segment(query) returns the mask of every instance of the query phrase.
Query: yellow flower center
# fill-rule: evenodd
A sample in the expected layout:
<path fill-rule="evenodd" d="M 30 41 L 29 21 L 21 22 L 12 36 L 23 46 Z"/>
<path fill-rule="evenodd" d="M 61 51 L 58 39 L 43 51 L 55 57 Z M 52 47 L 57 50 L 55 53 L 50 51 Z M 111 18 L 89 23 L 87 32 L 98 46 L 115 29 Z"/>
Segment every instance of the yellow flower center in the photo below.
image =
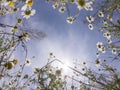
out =
<path fill-rule="evenodd" d="M 84 0 L 79 0 L 77 1 L 79 6 L 84 7 L 86 5 L 86 1 Z"/>
<path fill-rule="evenodd" d="M 18 8 L 14 8 L 13 11 L 16 12 L 18 11 Z"/>
<path fill-rule="evenodd" d="M 64 12 L 66 10 L 63 8 L 61 8 L 61 11 Z"/>
<path fill-rule="evenodd" d="M 14 59 L 13 62 L 13 64 L 16 64 L 14 65 L 18 64 L 18 60 L 16 59 Z"/>
<path fill-rule="evenodd" d="M 27 59 L 26 64 L 30 64 L 30 61 L 28 60 Z"/>
<path fill-rule="evenodd" d="M 9 70 L 12 69 L 13 66 L 11 62 L 7 62 L 4 66 Z"/>
<path fill-rule="evenodd" d="M 10 1 L 8 5 L 9 7 L 13 7 L 14 6 L 14 2 L 12 1 Z"/>
<path fill-rule="evenodd" d="M 27 6 L 31 6 L 29 7 L 33 6 L 33 0 L 29 0 L 27 3 Z"/>
<path fill-rule="evenodd" d="M 28 33 L 24 33 L 23 36 L 27 38 L 29 37 L 29 34 Z"/>
<path fill-rule="evenodd" d="M 22 24 L 22 19 L 19 18 L 17 21 L 19 24 Z"/>
<path fill-rule="evenodd" d="M 31 14 L 31 10 L 29 10 L 25 11 L 26 16 L 27 15 L 30 15 Z"/>
<path fill-rule="evenodd" d="M 71 3 L 74 3 L 74 0 L 70 0 Z"/>

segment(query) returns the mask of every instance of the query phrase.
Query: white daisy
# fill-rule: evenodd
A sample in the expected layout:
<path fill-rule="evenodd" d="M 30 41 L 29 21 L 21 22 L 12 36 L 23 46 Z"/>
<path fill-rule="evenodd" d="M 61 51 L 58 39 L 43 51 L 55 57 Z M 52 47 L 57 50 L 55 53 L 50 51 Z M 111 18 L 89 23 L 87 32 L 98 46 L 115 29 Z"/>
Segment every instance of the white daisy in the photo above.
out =
<path fill-rule="evenodd" d="M 92 6 L 90 5 L 93 4 L 92 1 L 88 2 L 85 0 L 77 0 L 76 3 L 79 10 L 83 9 L 84 8 L 87 10 L 93 10 Z"/>
<path fill-rule="evenodd" d="M 93 30 L 93 25 L 91 24 L 89 24 L 88 27 L 90 30 Z"/>
<path fill-rule="evenodd" d="M 87 16 L 86 18 L 89 23 L 93 22 L 94 20 L 95 19 L 91 16 Z"/>
<path fill-rule="evenodd" d="M 98 16 L 100 17 L 104 17 L 104 15 L 102 11 L 99 11 Z"/>
<path fill-rule="evenodd" d="M 103 53 L 107 52 L 106 51 L 104 46 L 102 46 L 101 51 Z"/>
<path fill-rule="evenodd" d="M 30 60 L 26 59 L 25 64 L 25 65 L 29 66 L 31 64 Z"/>
<path fill-rule="evenodd" d="M 53 9 L 56 9 L 60 6 L 58 5 L 60 4 L 56 3 L 52 5 Z"/>
<path fill-rule="evenodd" d="M 93 7 L 92 6 L 88 4 L 89 5 L 86 5 L 85 9 L 88 11 L 93 11 Z"/>
<path fill-rule="evenodd" d="M 0 2 L 1 7 L 2 6 L 8 6 L 9 2 L 6 0 L 3 1 L 3 0 Z"/>
<path fill-rule="evenodd" d="M 106 21 L 104 22 L 103 23 L 104 27 L 108 27 L 108 23 Z"/>
<path fill-rule="evenodd" d="M 99 51 L 103 53 L 107 52 L 106 51 L 105 47 L 103 46 L 101 42 L 98 42 L 97 45 L 98 52 Z M 98 54 L 98 56 L 99 56 L 99 55 Z"/>
<path fill-rule="evenodd" d="M 23 35 L 26 41 L 29 41 L 30 40 L 29 35 L 28 33 L 24 33 Z"/>
<path fill-rule="evenodd" d="M 117 49 L 115 48 L 112 49 L 112 54 L 117 54 Z"/>
<path fill-rule="evenodd" d="M 30 10 L 32 9 L 28 10 L 27 10 L 21 13 L 22 16 L 23 14 L 23 18 L 26 18 L 27 19 L 34 15 L 36 12 L 34 9 Z"/>
<path fill-rule="evenodd" d="M 68 1 L 69 0 L 61 0 L 61 5 L 65 5 Z"/>
<path fill-rule="evenodd" d="M 109 15 L 107 15 L 107 19 L 110 21 L 112 21 L 112 17 Z"/>
<path fill-rule="evenodd" d="M 113 42 L 111 41 L 113 40 L 109 39 L 107 40 L 108 44 L 111 44 Z"/>
<path fill-rule="evenodd" d="M 100 59 L 96 59 L 95 61 L 95 65 L 96 67 L 100 67 L 101 63 L 101 60 Z"/>
<path fill-rule="evenodd" d="M 110 32 L 106 31 L 108 32 L 103 33 L 103 36 L 107 38 L 108 39 L 112 38 L 111 37 L 111 36 Z"/>
<path fill-rule="evenodd" d="M 60 7 L 59 10 L 59 12 L 64 13 L 65 11 L 65 7 Z"/>
<path fill-rule="evenodd" d="M 96 45 L 98 50 L 101 51 L 103 50 L 101 49 L 105 49 L 103 47 L 103 43 L 102 42 L 98 42 Z"/>
<path fill-rule="evenodd" d="M 23 11 L 27 10 L 28 6 L 26 4 L 22 6 L 21 10 Z"/>
<path fill-rule="evenodd" d="M 67 18 L 66 21 L 71 24 L 74 22 L 74 18 L 71 16 Z"/>
<path fill-rule="evenodd" d="M 98 51 L 96 54 L 96 57 L 100 57 L 98 56 L 100 55 Z"/>

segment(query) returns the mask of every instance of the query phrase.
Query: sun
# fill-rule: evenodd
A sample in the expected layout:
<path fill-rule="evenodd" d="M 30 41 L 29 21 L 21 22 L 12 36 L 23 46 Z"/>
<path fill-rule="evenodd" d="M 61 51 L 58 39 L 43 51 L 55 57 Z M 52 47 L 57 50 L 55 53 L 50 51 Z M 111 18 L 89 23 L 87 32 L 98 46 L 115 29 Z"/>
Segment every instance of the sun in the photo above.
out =
<path fill-rule="evenodd" d="M 62 71 L 62 75 L 67 75 L 72 73 L 72 70 L 69 68 L 72 67 L 70 63 L 70 61 L 65 60 L 67 61 L 62 61 L 58 59 L 54 59 L 56 60 L 52 63 L 52 66 L 58 68 L 56 69 L 61 69 Z"/>

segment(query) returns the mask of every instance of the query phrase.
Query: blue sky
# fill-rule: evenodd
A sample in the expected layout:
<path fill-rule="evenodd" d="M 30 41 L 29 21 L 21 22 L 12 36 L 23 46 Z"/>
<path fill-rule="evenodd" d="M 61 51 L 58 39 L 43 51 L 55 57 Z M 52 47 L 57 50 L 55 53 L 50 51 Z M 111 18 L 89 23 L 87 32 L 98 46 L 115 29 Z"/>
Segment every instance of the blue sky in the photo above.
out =
<path fill-rule="evenodd" d="M 46 35 L 46 37 L 44 39 L 40 40 L 33 40 L 29 41 L 27 45 L 28 49 L 28 58 L 31 59 L 31 68 L 36 67 L 41 67 L 45 65 L 46 64 L 49 57 L 49 53 L 52 52 L 56 57 L 57 58 L 66 63 L 73 63 L 77 58 L 78 63 L 82 63 L 84 61 L 92 61 L 96 59 L 95 54 L 97 50 L 96 48 L 96 44 L 98 41 L 102 41 L 103 39 L 102 35 L 99 33 L 97 29 L 95 29 L 92 31 L 88 29 L 87 24 L 83 23 L 83 20 L 85 20 L 85 10 L 82 10 L 80 15 L 77 19 L 73 24 L 68 24 L 66 21 L 67 15 L 66 13 L 62 14 L 57 10 L 55 10 L 52 8 L 52 4 L 49 4 L 44 1 L 45 0 L 40 0 L 42 1 L 36 0 L 34 4 L 33 9 L 36 9 L 36 14 L 27 21 L 29 23 L 28 26 L 32 27 L 33 30 L 39 30 L 45 33 Z M 3 18 L 4 23 L 10 23 L 14 26 L 16 17 L 15 19 L 16 14 L 12 15 L 9 15 Z M 17 56 L 22 59 L 21 54 L 22 56 L 23 51 L 21 49 L 20 52 L 16 53 Z M 35 56 L 35 57 L 33 60 L 32 57 Z M 73 11 L 75 11 L 74 8 Z M 11 20 L 12 18 L 12 22 Z M 1 20 L 2 22 L 2 19 Z"/>
<path fill-rule="evenodd" d="M 73 63 L 73 60 L 77 59 L 79 63 L 82 63 L 82 61 L 86 61 L 93 60 L 97 57 L 95 57 L 96 49 L 96 44 L 97 42 L 102 40 L 102 35 L 97 31 L 99 30 L 95 29 L 92 31 L 89 30 L 86 23 L 85 25 L 82 20 L 86 19 L 85 18 L 84 13 L 83 15 L 81 11 L 81 16 L 72 24 L 68 24 L 66 21 L 67 16 L 65 12 L 65 14 L 62 14 L 56 10 L 53 9 L 51 4 L 48 4 L 43 1 L 40 2 L 37 0 L 33 8 L 37 10 L 36 15 L 29 20 L 30 24 L 31 22 L 32 28 L 39 30 L 40 30 L 46 33 L 46 37 L 42 40 L 38 42 L 39 41 L 32 41 L 29 47 L 29 55 L 35 55 L 36 58 L 35 59 L 31 61 L 34 67 L 38 66 L 39 67 L 42 65 L 46 64 L 47 60 L 48 57 L 49 59 L 49 53 L 52 52 L 57 58 L 66 63 L 68 62 Z M 84 10 L 83 12 L 85 12 Z"/>
<path fill-rule="evenodd" d="M 97 66 L 90 62 L 94 62 L 94 64 L 97 57 L 95 55 L 97 51 L 96 44 L 98 41 L 103 42 L 106 40 L 103 36 L 98 30 L 98 28 L 94 28 L 93 30 L 89 30 L 88 27 L 88 23 L 84 23 L 84 19 L 85 20 L 87 15 L 91 15 L 84 9 L 85 10 L 81 10 L 80 15 L 73 24 L 69 24 L 66 22 L 67 14 L 66 12 L 63 14 L 58 11 L 59 10 L 54 10 L 52 7 L 52 3 L 49 4 L 44 1 L 46 0 L 34 0 L 35 2 L 33 8 L 34 9 L 36 9 L 36 14 L 29 19 L 28 20 L 24 19 L 27 24 L 25 24 L 25 27 L 27 27 L 34 30 L 32 31 L 34 32 L 36 30 L 44 32 L 47 35 L 43 39 L 39 38 L 36 40 L 31 38 L 31 39 L 26 45 L 28 49 L 28 59 L 30 59 L 31 65 L 26 67 L 23 72 L 24 73 L 30 74 L 34 67 L 35 68 L 42 67 L 48 62 L 49 54 L 50 53 L 52 52 L 56 57 L 57 58 L 66 64 L 72 67 L 74 67 L 73 64 L 75 61 L 80 67 L 82 66 L 81 64 L 85 61 L 87 62 L 88 60 L 88 64 L 86 65 L 90 66 L 93 65 L 93 67 L 92 68 L 96 70 L 96 69 L 100 68 L 93 68 Z M 14 14 L 8 15 L 4 17 L 0 18 L 0 23 L 4 23 L 10 25 L 15 25 L 16 21 L 16 16 L 21 13 L 17 13 L 19 14 Z M 23 57 L 25 53 L 23 53 L 24 50 L 19 47 L 17 52 L 15 52 L 15 56 L 19 59 L 19 64 L 21 64 L 23 62 L 24 58 L 25 57 Z M 76 8 L 72 8 L 73 13 L 75 13 L 77 8 L 75 7 Z M 56 65 L 61 67 L 59 63 L 60 62 L 55 62 Z M 118 63 L 116 63 L 114 65 L 119 68 Z M 15 67 L 16 68 L 12 71 L 15 72 L 14 70 L 15 70 L 19 69 Z M 114 63 L 109 61 L 111 65 L 112 64 Z M 34 56 L 35 56 L 35 58 L 31 58 Z M 62 67 L 65 69 L 67 68 Z M 99 25 L 99 20 L 98 23 Z M 68 71 L 67 74 L 69 73 Z M 77 59 L 77 63 L 76 61 Z"/>

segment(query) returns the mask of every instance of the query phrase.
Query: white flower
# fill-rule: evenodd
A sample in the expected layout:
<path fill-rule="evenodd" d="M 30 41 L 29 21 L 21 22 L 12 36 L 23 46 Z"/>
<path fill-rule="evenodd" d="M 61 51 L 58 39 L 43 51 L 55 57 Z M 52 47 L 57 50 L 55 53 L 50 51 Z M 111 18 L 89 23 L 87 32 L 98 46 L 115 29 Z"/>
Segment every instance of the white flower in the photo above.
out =
<path fill-rule="evenodd" d="M 25 64 L 25 65 L 29 66 L 31 64 L 30 60 L 26 59 Z"/>
<path fill-rule="evenodd" d="M 9 2 L 5 0 L 3 1 L 1 1 L 0 4 L 2 6 L 8 6 Z"/>
<path fill-rule="evenodd" d="M 71 24 L 74 22 L 74 18 L 71 16 L 67 18 L 66 21 Z"/>
<path fill-rule="evenodd" d="M 12 32 L 17 32 L 18 31 L 18 27 L 16 26 L 15 26 L 11 28 Z"/>
<path fill-rule="evenodd" d="M 104 53 L 105 49 L 102 42 L 98 42 L 96 45 L 98 50 L 101 51 L 103 51 Z"/>
<path fill-rule="evenodd" d="M 104 15 L 102 11 L 99 11 L 98 16 L 100 17 L 104 17 Z"/>
<path fill-rule="evenodd" d="M 26 5 L 30 7 L 33 6 L 33 0 L 26 0 Z"/>
<path fill-rule="evenodd" d="M 107 15 L 107 19 L 110 21 L 112 21 L 112 17 L 109 15 Z"/>
<path fill-rule="evenodd" d="M 108 32 L 103 33 L 103 36 L 107 38 L 108 39 L 112 38 L 111 37 L 111 36 L 110 32 L 106 31 Z"/>
<path fill-rule="evenodd" d="M 21 10 L 24 11 L 28 9 L 31 9 L 31 7 L 33 4 L 33 0 L 26 0 L 25 5 L 22 6 Z"/>
<path fill-rule="evenodd" d="M 95 62 L 95 64 L 100 64 L 100 60 L 97 59 Z"/>
<path fill-rule="evenodd" d="M 95 19 L 91 16 L 88 17 L 88 15 L 86 18 L 89 23 L 93 22 L 94 20 Z"/>
<path fill-rule="evenodd" d="M 56 9 L 60 6 L 58 5 L 60 4 L 56 3 L 52 5 L 53 9 Z"/>
<path fill-rule="evenodd" d="M 104 27 L 108 27 L 108 24 L 105 20 L 103 23 Z"/>
<path fill-rule="evenodd" d="M 89 24 L 88 27 L 90 30 L 93 30 L 93 25 L 91 24 Z"/>
<path fill-rule="evenodd" d="M 108 44 L 111 44 L 113 42 L 111 41 L 113 40 L 109 39 L 107 40 Z"/>
<path fill-rule="evenodd" d="M 1 0 L 3 1 L 0 0 L 0 4 L 1 6 L 5 6 L 14 7 L 14 2 L 15 4 L 16 0 Z"/>
<path fill-rule="evenodd" d="M 98 56 L 100 55 L 98 51 L 96 54 L 96 57 L 100 57 Z"/>
<path fill-rule="evenodd" d="M 59 12 L 64 13 L 65 11 L 65 7 L 60 7 L 59 10 Z"/>
<path fill-rule="evenodd" d="M 27 42 L 31 40 L 30 39 L 29 37 L 25 37 L 25 41 Z"/>
<path fill-rule="evenodd" d="M 112 54 L 117 54 L 117 49 L 115 48 L 112 49 Z"/>
<path fill-rule="evenodd" d="M 86 0 L 77 0 L 76 3 L 79 10 L 83 9 L 84 7 L 87 11 L 88 10 L 92 11 L 93 9 L 91 5 L 92 3 L 93 5 L 92 1 L 87 2 Z"/>
<path fill-rule="evenodd" d="M 107 52 L 105 51 L 105 47 L 103 46 L 102 46 L 101 51 L 103 53 Z"/>
<path fill-rule="evenodd" d="M 26 4 L 22 6 L 21 10 L 23 11 L 27 10 L 28 6 Z"/>
<path fill-rule="evenodd" d="M 104 53 L 106 52 L 105 48 L 102 43 L 103 42 L 99 42 L 96 44 L 97 46 L 98 51 L 102 51 L 100 52 Z"/>
<path fill-rule="evenodd" d="M 33 8 L 33 10 L 29 9 L 31 10 L 27 10 L 21 13 L 21 15 L 22 15 L 24 16 L 22 17 L 27 19 L 34 15 L 36 12 Z"/>
<path fill-rule="evenodd" d="M 101 21 L 103 22 L 104 27 L 108 27 L 108 24 L 106 20 Z"/>
<path fill-rule="evenodd" d="M 12 82 L 9 82 L 8 85 L 11 89 L 13 86 Z"/>
<path fill-rule="evenodd" d="M 89 8 L 87 5 L 86 10 L 91 11 L 93 11 L 93 7 L 89 6 Z"/>
<path fill-rule="evenodd" d="M 99 67 L 101 63 L 100 64 L 100 60 L 97 59 L 95 62 L 96 66 Z"/>
<path fill-rule="evenodd" d="M 85 9 L 88 11 L 93 11 L 93 7 L 90 5 L 94 3 L 91 1 L 87 3 L 86 4 Z"/>
<path fill-rule="evenodd" d="M 28 33 L 24 33 L 23 35 L 25 40 L 28 41 L 30 40 L 29 35 Z"/>
<path fill-rule="evenodd" d="M 65 5 L 68 1 L 69 0 L 60 0 L 61 5 Z"/>

